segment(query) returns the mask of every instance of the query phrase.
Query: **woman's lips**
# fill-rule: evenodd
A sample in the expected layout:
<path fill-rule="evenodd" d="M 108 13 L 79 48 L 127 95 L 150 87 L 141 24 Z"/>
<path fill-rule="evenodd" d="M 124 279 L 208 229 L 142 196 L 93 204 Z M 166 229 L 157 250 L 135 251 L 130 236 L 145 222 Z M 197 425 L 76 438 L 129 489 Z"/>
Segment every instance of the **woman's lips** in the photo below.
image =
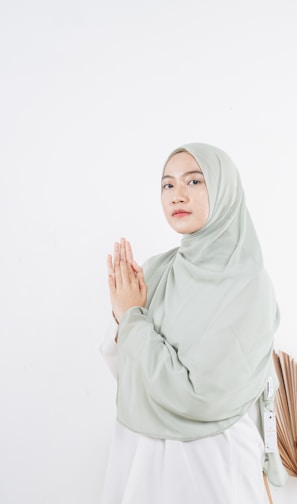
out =
<path fill-rule="evenodd" d="M 180 218 L 185 217 L 191 214 L 189 213 L 191 212 L 189 212 L 182 210 L 175 210 L 177 211 L 173 212 L 172 216 L 176 218 Z"/>

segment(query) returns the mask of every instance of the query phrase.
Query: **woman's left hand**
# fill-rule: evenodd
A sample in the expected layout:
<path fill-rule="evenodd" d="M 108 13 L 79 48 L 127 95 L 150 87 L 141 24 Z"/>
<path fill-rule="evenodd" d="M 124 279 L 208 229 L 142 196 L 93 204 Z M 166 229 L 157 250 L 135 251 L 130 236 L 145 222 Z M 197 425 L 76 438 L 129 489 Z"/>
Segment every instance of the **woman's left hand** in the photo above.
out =
<path fill-rule="evenodd" d="M 134 261 L 132 251 L 130 244 L 125 238 L 121 238 L 120 242 L 116 242 L 114 246 L 114 255 L 108 255 L 107 261 L 108 273 L 108 281 L 112 308 L 115 318 L 119 323 L 123 314 L 130 308 L 136 306 L 140 306 L 144 307 L 146 303 L 147 293 L 147 287 L 145 282 L 142 268 Z"/>

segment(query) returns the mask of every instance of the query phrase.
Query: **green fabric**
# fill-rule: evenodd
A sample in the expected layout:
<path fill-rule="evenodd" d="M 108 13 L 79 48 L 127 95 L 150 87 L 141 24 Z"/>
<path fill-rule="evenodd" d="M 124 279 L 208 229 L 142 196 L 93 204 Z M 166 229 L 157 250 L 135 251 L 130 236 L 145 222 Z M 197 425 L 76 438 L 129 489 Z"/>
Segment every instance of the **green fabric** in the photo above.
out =
<path fill-rule="evenodd" d="M 172 152 L 187 151 L 195 158 L 204 174 L 209 195 L 210 213 L 207 224 L 199 231 L 183 236 L 179 247 L 151 258 L 144 265 L 145 278 L 148 285 L 148 300 L 145 308 L 135 307 L 127 311 L 121 319 L 118 336 L 118 366 L 117 415 L 119 421 L 130 429 L 148 436 L 186 441 L 216 435 L 236 422 L 262 394 L 271 370 L 274 335 L 279 323 L 279 312 L 272 283 L 264 268 L 260 246 L 247 208 L 239 174 L 232 160 L 221 150 L 207 144 L 188 144 Z"/>

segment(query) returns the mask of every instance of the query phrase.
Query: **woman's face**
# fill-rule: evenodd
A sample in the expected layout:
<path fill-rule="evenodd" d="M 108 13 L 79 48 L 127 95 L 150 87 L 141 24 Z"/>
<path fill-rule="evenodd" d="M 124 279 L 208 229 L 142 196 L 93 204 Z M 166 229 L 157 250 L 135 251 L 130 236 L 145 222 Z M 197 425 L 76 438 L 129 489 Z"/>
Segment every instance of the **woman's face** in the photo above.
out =
<path fill-rule="evenodd" d="M 206 224 L 209 214 L 209 202 L 208 193 L 203 173 L 194 158 L 188 152 L 183 152 L 175 154 L 171 157 L 165 167 L 162 179 L 162 193 L 161 198 L 163 210 L 166 218 L 170 226 L 177 232 L 183 234 L 192 233 L 199 230 Z"/>

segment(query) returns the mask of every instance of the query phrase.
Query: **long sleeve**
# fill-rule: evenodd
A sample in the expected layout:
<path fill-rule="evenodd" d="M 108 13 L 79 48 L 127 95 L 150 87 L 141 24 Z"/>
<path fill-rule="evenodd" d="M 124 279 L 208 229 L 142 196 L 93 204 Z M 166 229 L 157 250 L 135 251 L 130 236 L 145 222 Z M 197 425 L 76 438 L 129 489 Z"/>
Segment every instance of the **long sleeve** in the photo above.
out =
<path fill-rule="evenodd" d="M 148 316 L 146 309 L 136 307 L 127 311 L 122 318 L 119 328 L 118 344 L 119 350 L 119 366 L 122 372 L 120 376 L 123 380 L 127 370 L 130 373 L 134 368 L 138 377 L 141 380 L 144 387 L 144 394 L 147 394 L 151 400 L 161 405 L 162 407 L 171 409 L 175 406 L 180 410 L 174 413 L 189 415 L 189 411 L 182 411 L 186 407 L 192 408 L 190 402 L 196 400 L 194 391 L 189 378 L 189 374 L 186 368 L 179 360 L 176 350 L 159 334 L 154 329 L 153 325 Z M 172 403 L 171 397 L 172 392 L 176 399 L 175 405 Z M 174 381 L 174 391 L 170 391 L 171 387 L 171 380 Z"/>
<path fill-rule="evenodd" d="M 101 354 L 114 377 L 117 378 L 117 345 L 115 339 L 118 329 L 118 325 L 112 316 L 108 326 L 102 342 L 99 349 Z"/>
<path fill-rule="evenodd" d="M 137 307 L 127 311 L 122 318 L 119 326 L 118 341 L 118 394 L 117 398 L 118 418 L 122 423 L 132 429 L 148 435 L 186 440 L 195 439 L 219 432 L 239 419 L 259 396 L 265 384 L 266 370 L 259 374 L 258 360 L 252 365 L 248 357 L 248 347 L 243 348 L 234 332 L 222 329 L 219 334 L 208 334 L 209 340 L 207 344 L 198 341 L 185 351 L 174 346 L 156 331 L 146 309 Z M 259 342 L 261 349 L 261 359 L 269 360 L 270 349 Z"/>

